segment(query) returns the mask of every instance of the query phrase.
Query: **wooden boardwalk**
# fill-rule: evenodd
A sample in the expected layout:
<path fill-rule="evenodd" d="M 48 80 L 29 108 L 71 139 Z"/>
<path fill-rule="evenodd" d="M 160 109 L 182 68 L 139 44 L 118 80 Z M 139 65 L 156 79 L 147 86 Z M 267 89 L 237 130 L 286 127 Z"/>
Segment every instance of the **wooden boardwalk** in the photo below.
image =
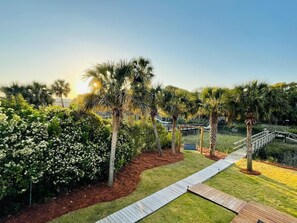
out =
<path fill-rule="evenodd" d="M 217 204 L 238 214 L 232 221 L 232 223 L 255 223 L 259 222 L 268 223 L 297 223 L 297 219 L 289 215 L 276 210 L 272 208 L 258 203 L 252 202 L 246 202 L 237 198 L 227 194 L 209 186 L 200 183 L 188 188 L 188 190 L 204 198 Z"/>
<path fill-rule="evenodd" d="M 201 183 L 209 179 L 230 166 L 246 155 L 246 148 L 242 148 L 227 156 L 225 159 L 220 160 L 198 172 L 171 185 L 167 187 L 128 206 L 100 220 L 96 223 L 129 223 L 136 222 L 147 216 L 151 214 L 175 199 L 187 192 L 188 187 Z"/>
<path fill-rule="evenodd" d="M 265 206 L 261 204 L 253 202 L 248 202 L 242 209 L 239 213 L 231 222 L 232 223 L 254 223 L 258 222 L 269 223 L 297 223 L 297 218 L 281 212 L 270 207 Z"/>
<path fill-rule="evenodd" d="M 239 213 L 243 207 L 248 203 L 244 201 L 225 193 L 204 184 L 199 183 L 199 184 L 193 186 L 188 188 L 189 191 L 198 195 L 204 198 L 222 206 L 236 213 Z"/>

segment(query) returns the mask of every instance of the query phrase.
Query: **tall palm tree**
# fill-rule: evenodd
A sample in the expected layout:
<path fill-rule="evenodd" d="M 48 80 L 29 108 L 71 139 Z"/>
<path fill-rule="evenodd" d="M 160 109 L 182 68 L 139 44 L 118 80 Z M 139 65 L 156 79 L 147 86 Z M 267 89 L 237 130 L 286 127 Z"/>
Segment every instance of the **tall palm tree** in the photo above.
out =
<path fill-rule="evenodd" d="M 235 95 L 237 102 L 238 107 L 237 114 L 245 119 L 245 123 L 247 127 L 247 171 L 253 171 L 252 162 L 252 131 L 253 127 L 256 123 L 257 120 L 261 120 L 266 115 L 269 110 L 270 105 L 265 103 L 268 86 L 266 83 L 256 81 L 252 81 L 252 82 L 235 87 Z"/>
<path fill-rule="evenodd" d="M 162 151 L 156 123 L 155 119 L 158 113 L 159 96 L 161 92 L 161 85 L 157 85 L 156 87 L 151 87 L 151 80 L 154 76 L 153 71 L 153 67 L 151 66 L 151 62 L 147 59 L 140 57 L 141 58 L 131 60 L 134 68 L 134 71 L 136 75 L 134 75 L 133 83 L 134 83 L 132 88 L 133 92 L 133 99 L 134 107 L 142 109 L 142 114 L 149 110 L 150 115 L 154 133 L 156 142 L 157 149 L 161 157 L 163 155 Z"/>
<path fill-rule="evenodd" d="M 56 96 L 61 98 L 61 102 L 63 108 L 64 107 L 63 96 L 67 97 L 71 89 L 70 88 L 70 84 L 64 80 L 59 79 L 57 80 L 52 84 L 51 88 L 53 92 Z"/>
<path fill-rule="evenodd" d="M 132 58 L 131 62 L 133 69 L 133 75 L 134 73 L 132 80 L 131 89 L 132 101 L 131 99 L 132 104 L 131 104 L 133 108 L 140 109 L 143 115 L 145 114 L 147 109 L 148 109 L 148 102 L 144 99 L 147 99 L 149 95 L 149 89 L 151 85 L 151 81 L 154 76 L 153 72 L 153 68 L 151 64 L 150 60 L 141 57 L 133 59 Z"/>
<path fill-rule="evenodd" d="M 148 104 L 148 106 L 150 110 L 150 115 L 153 128 L 156 141 L 156 145 L 159 152 L 159 155 L 162 156 L 163 154 L 162 150 L 158 133 L 156 123 L 156 117 L 158 114 L 158 105 L 160 102 L 160 95 L 162 88 L 161 90 L 161 85 L 157 85 L 156 87 L 152 87 L 149 89 L 149 93 L 147 98 L 146 100 Z"/>
<path fill-rule="evenodd" d="M 211 87 L 206 87 L 208 88 L 204 88 L 201 94 L 201 96 L 203 104 L 202 109 L 205 114 L 209 115 L 210 121 L 210 156 L 215 156 L 215 149 L 217 137 L 218 119 L 220 114 L 221 116 L 222 112 L 222 109 L 224 101 L 223 99 L 223 95 L 226 91 L 227 90 L 223 88 Z"/>
<path fill-rule="evenodd" d="M 171 145 L 172 153 L 174 154 L 176 153 L 175 146 L 176 138 L 175 140 L 176 128 L 177 120 L 180 115 L 184 115 L 187 113 L 187 109 L 189 104 L 188 92 L 186 90 L 180 89 L 176 87 L 170 86 L 168 86 L 163 89 L 162 93 L 162 97 L 160 105 L 163 111 L 165 112 L 172 117 L 173 122 L 172 125 L 172 138 Z"/>
<path fill-rule="evenodd" d="M 117 139 L 119 128 L 123 115 L 124 110 L 127 108 L 127 104 L 134 104 L 132 101 L 134 97 L 132 96 L 133 92 L 131 90 L 137 82 L 137 76 L 139 75 L 134 68 L 133 63 L 122 60 L 116 63 L 110 62 L 98 64 L 92 68 L 88 70 L 84 76 L 86 79 L 90 78 L 90 86 L 92 89 L 92 93 L 86 94 L 83 100 L 83 105 L 84 109 L 89 110 L 97 107 L 111 110 L 112 114 L 112 135 L 111 150 L 109 168 L 108 186 L 110 187 L 113 185 L 114 173 L 114 167 Z"/>

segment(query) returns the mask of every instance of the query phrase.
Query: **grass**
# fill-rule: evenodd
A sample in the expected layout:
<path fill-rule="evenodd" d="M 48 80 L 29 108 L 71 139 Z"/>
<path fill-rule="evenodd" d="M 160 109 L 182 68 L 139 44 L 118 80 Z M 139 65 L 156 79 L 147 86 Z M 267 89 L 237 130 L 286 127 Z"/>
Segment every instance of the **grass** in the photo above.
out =
<path fill-rule="evenodd" d="M 253 201 L 261 203 L 297 217 L 297 172 L 295 171 L 273 166 L 258 162 L 253 162 L 254 169 L 261 172 L 262 174 L 258 176 L 254 176 L 243 174 L 238 169 L 246 167 L 246 160 L 242 159 L 232 167 L 222 172 L 205 183 L 209 185 L 229 194 L 246 201 Z"/>
<path fill-rule="evenodd" d="M 187 193 L 172 202 L 151 215 L 142 220 L 141 222 L 146 223 L 154 222 L 158 223 L 168 222 L 172 223 L 177 222 L 213 223 L 213 222 L 220 223 L 226 223 L 231 221 L 235 217 L 234 213 L 225 209 L 224 208 L 195 195 L 191 193 Z"/>
<path fill-rule="evenodd" d="M 233 151 L 234 146 L 233 143 L 240 140 L 244 138 L 246 136 L 237 134 L 236 135 L 224 134 L 218 134 L 217 136 L 217 140 L 216 149 L 220 151 L 229 153 Z M 196 144 L 197 137 L 199 137 L 200 140 L 200 133 L 199 134 L 184 136 L 183 139 L 183 143 Z M 209 147 L 209 131 L 205 131 L 204 134 L 204 140 L 203 147 Z M 200 146 L 200 141 L 198 142 Z"/>
<path fill-rule="evenodd" d="M 138 186 L 136 190 L 131 194 L 123 198 L 118 199 L 114 201 L 101 203 L 82 209 L 75 211 L 60 217 L 52 221 L 56 223 L 77 222 L 94 222 L 114 212 L 123 208 L 128 205 L 133 203 L 165 187 L 198 171 L 213 163 L 213 161 L 205 158 L 205 157 L 194 151 L 186 151 L 184 160 L 177 163 L 148 170 L 144 171 L 141 176 L 141 181 Z M 191 200 L 192 203 L 196 203 L 197 198 L 190 195 L 183 196 L 180 201 L 188 202 Z M 210 205 L 212 209 L 211 210 L 216 213 L 220 213 L 225 216 L 224 213 L 228 213 L 228 211 L 215 206 Z M 193 219 L 197 216 L 195 211 L 191 213 L 188 211 L 189 218 Z M 205 210 L 205 216 L 210 210 Z M 198 207 L 203 204 L 197 204 L 196 207 Z M 207 222 L 206 220 L 203 222 Z"/>
<path fill-rule="evenodd" d="M 252 176 L 241 173 L 238 169 L 246 166 L 245 159 L 243 159 L 230 168 L 220 173 L 205 183 L 211 186 L 236 197 L 248 201 L 253 201 L 262 203 L 297 217 L 297 172 L 295 171 L 281 168 L 258 162 L 254 162 L 254 169 L 263 173 L 259 176 Z M 141 181 L 136 190 L 131 194 L 125 197 L 110 202 L 100 203 L 65 215 L 52 221 L 53 223 L 80 222 L 94 222 L 167 186 L 196 172 L 213 163 L 213 161 L 207 159 L 195 151 L 185 151 L 185 159 L 177 163 L 148 170 L 141 174 Z M 235 214 L 215 204 L 190 193 L 186 193 L 177 199 L 141 221 L 143 222 L 221 222 L 219 223 L 229 222 L 234 218 Z M 233 142 L 242 138 L 241 136 L 218 135 L 219 141 L 218 148 L 224 149 L 223 145 L 230 146 Z M 195 140 L 195 136 L 187 136 L 183 141 Z"/>

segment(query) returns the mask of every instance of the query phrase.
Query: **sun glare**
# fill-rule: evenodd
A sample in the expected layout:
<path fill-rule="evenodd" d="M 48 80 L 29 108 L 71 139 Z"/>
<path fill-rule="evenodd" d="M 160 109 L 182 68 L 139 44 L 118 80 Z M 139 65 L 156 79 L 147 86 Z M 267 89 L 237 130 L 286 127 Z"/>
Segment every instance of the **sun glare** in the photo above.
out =
<path fill-rule="evenodd" d="M 90 92 L 89 81 L 81 81 L 77 83 L 76 89 L 79 94 L 84 94 Z"/>

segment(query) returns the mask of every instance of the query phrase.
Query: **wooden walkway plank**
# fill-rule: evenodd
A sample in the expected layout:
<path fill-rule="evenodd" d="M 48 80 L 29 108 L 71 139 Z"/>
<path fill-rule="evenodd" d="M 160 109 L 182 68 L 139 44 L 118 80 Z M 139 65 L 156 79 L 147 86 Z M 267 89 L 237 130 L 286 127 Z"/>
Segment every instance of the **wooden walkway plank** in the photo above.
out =
<path fill-rule="evenodd" d="M 222 192 L 216 189 L 203 184 L 198 184 L 188 188 L 188 190 L 204 198 L 222 206 L 236 213 L 238 213 L 238 208 L 246 202 L 232 196 Z"/>
<path fill-rule="evenodd" d="M 254 223 L 260 220 L 266 223 L 297 223 L 297 219 L 292 216 L 286 214 L 269 207 L 253 202 L 248 203 L 244 201 L 225 193 L 218 190 L 207 185 L 202 184 L 198 184 L 188 188 L 188 190 L 206 199 L 226 208 L 238 214 L 233 220 L 232 223 Z"/>
<path fill-rule="evenodd" d="M 122 222 L 129 223 L 136 222 L 140 220 L 150 214 L 187 192 L 188 187 L 195 187 L 195 185 L 203 182 L 209 179 L 230 166 L 237 161 L 246 155 L 240 148 L 239 150 L 232 153 L 223 160 L 218 161 L 211 165 L 173 184 L 142 199 L 96 222 L 99 223 L 111 223 Z M 204 193 L 210 193 L 206 188 Z M 235 206 L 238 209 L 239 205 Z M 226 198 L 222 199 L 226 201 Z"/>

